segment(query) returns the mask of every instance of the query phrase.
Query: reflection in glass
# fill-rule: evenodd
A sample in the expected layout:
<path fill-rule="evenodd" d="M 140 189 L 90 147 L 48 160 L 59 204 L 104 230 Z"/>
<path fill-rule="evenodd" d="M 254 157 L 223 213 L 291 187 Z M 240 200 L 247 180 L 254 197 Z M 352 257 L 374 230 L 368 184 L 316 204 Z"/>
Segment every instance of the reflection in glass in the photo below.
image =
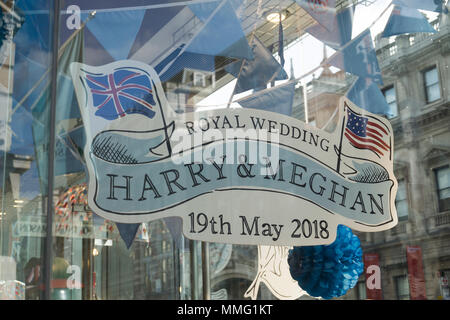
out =
<path fill-rule="evenodd" d="M 434 67 L 424 72 L 424 79 L 426 95 L 426 100 L 429 104 L 430 103 L 439 99 L 440 99 L 440 89 L 439 84 L 438 71 L 436 67 Z"/>
<path fill-rule="evenodd" d="M 318 13 L 319 8 L 303 1 L 273 0 L 262 6 L 259 1 L 207 1 L 81 0 L 61 1 L 59 40 L 55 123 L 50 124 L 52 1 L 36 0 L 0 1 L 0 183 L 1 197 L 0 220 L 0 299 L 39 299 L 43 297 L 44 240 L 50 227 L 53 232 L 51 299 L 201 299 L 203 286 L 210 284 L 211 299 L 242 299 L 258 272 L 258 246 L 209 243 L 209 261 L 202 251 L 200 242 L 184 238 L 179 218 L 169 218 L 132 225 L 129 229 L 99 216 L 88 206 L 85 144 L 91 130 L 83 120 L 71 77 L 70 66 L 74 61 L 96 67 L 127 58 L 147 64 L 156 70 L 171 108 L 183 119 L 191 119 L 196 111 L 223 108 L 256 108 L 284 114 L 304 121 L 315 127 L 332 132 L 337 124 L 336 108 L 341 97 L 350 97 L 367 110 L 387 116 L 394 129 L 394 171 L 399 172 L 396 204 L 400 225 L 386 232 L 360 235 L 364 250 L 380 255 L 381 287 L 384 299 L 410 299 L 405 247 L 422 242 L 427 299 L 449 298 L 445 279 L 450 269 L 448 248 L 450 216 L 450 162 L 448 96 L 448 60 L 449 22 L 441 12 L 424 11 L 427 20 L 437 33 L 414 33 L 382 38 L 383 18 L 391 13 L 390 1 L 336 1 L 336 10 Z M 341 299 L 365 299 L 366 279 L 362 274 L 357 287 Z M 48 197 L 54 202 L 54 219 L 52 227 L 46 224 Z M 261 284 L 257 299 L 276 299 L 267 287 Z M 96 106 L 113 118 L 107 108 L 114 106 L 97 96 Z M 48 161 L 54 162 L 53 190 L 49 190 Z M 364 34 L 370 45 L 366 47 L 351 41 Z M 205 262 L 209 264 L 210 281 L 201 278 Z M 49 154 L 51 138 L 55 138 L 55 154 Z M 49 137 L 50 125 L 55 125 L 55 137 Z M 105 117 L 94 122 L 100 126 Z"/>

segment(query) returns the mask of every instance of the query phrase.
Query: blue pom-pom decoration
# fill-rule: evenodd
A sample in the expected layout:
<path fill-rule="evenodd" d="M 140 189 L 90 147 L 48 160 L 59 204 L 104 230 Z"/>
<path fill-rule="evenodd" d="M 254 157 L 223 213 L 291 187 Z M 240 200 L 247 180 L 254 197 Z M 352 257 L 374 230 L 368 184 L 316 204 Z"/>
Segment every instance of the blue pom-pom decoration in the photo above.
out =
<path fill-rule="evenodd" d="M 292 278 L 298 282 L 299 286 L 311 296 L 326 299 L 330 299 L 344 295 L 347 291 L 355 286 L 364 268 L 362 257 L 362 250 L 359 238 L 352 233 L 351 229 L 342 225 L 338 226 L 336 241 L 329 245 L 295 247 L 289 251 L 288 262 Z"/>

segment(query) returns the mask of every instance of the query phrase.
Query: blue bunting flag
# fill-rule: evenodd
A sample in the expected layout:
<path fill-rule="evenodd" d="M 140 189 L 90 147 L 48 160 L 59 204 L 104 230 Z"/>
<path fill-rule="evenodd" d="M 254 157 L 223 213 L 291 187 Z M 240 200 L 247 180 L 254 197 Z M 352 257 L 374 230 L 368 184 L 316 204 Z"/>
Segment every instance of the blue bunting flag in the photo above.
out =
<path fill-rule="evenodd" d="M 361 34 L 346 45 L 339 51 L 329 58 L 328 63 L 331 65 L 361 77 L 370 78 L 377 84 L 382 85 L 382 81 L 381 74 L 375 49 L 373 45 L 370 30 L 368 29 Z"/>
<path fill-rule="evenodd" d="M 226 71 L 234 76 L 238 79 L 236 86 L 235 93 L 240 93 L 252 89 L 265 87 L 266 84 L 274 80 L 284 80 L 288 78 L 287 74 L 277 60 L 273 57 L 271 52 L 266 48 L 258 38 L 254 35 L 252 45 L 254 59 L 250 60 L 238 61 L 230 64 L 225 67 Z"/>
<path fill-rule="evenodd" d="M 336 50 L 343 46 L 351 40 L 352 36 L 353 23 L 353 19 L 355 7 L 352 6 L 347 8 L 332 16 L 332 20 L 333 26 L 331 30 L 329 30 L 321 25 L 322 24 L 317 23 L 307 28 L 305 31 L 332 48 Z"/>
<path fill-rule="evenodd" d="M 289 82 L 288 84 L 284 84 L 261 91 L 253 94 L 249 97 L 237 101 L 242 107 L 246 108 L 250 108 L 274 112 L 286 115 L 291 116 L 292 112 L 293 102 L 295 90 L 295 82 Z"/>
<path fill-rule="evenodd" d="M 315 20 L 321 25 L 329 31 L 333 31 L 333 19 L 336 13 L 336 0 L 295 0 L 299 6 L 300 6 Z"/>
<path fill-rule="evenodd" d="M 413 33 L 424 32 L 435 33 L 437 32 L 430 24 L 424 15 L 414 8 L 404 7 L 396 5 L 393 9 L 388 21 L 382 34 L 382 37 L 390 37 L 390 36 L 408 33 Z"/>
<path fill-rule="evenodd" d="M 116 10 L 114 11 L 101 11 L 96 13 L 95 18 L 91 20 L 87 23 L 87 27 L 91 33 L 95 36 L 98 41 L 115 60 L 120 60 L 127 59 L 131 50 L 137 35 L 140 29 L 146 10 L 135 10 L 121 11 Z M 82 21 L 86 20 L 88 14 L 82 14 Z"/>
<path fill-rule="evenodd" d="M 369 78 L 365 78 L 359 77 L 347 93 L 347 97 L 355 104 L 361 108 L 366 110 L 372 113 L 377 114 L 384 115 L 389 117 L 392 116 L 392 111 L 387 103 L 385 98 L 383 94 L 377 85 Z"/>
<path fill-rule="evenodd" d="M 204 20 L 204 24 L 201 29 L 187 46 L 186 51 L 194 53 L 204 54 L 214 56 L 220 56 L 238 58 L 253 59 L 252 53 L 240 23 L 230 2 L 226 1 L 213 10 L 209 7 L 198 7 L 198 5 L 191 5 L 190 7 L 196 15 L 200 16 L 200 20 Z"/>
<path fill-rule="evenodd" d="M 448 10 L 442 0 L 393 0 L 391 4 L 412 8 L 429 11 L 440 12 L 438 13 L 444 12 L 446 15 L 448 12 Z"/>
<path fill-rule="evenodd" d="M 135 238 L 139 228 L 140 224 L 132 224 L 120 223 L 116 223 L 116 225 L 119 231 L 119 233 L 125 244 L 128 250 L 130 248 Z"/>

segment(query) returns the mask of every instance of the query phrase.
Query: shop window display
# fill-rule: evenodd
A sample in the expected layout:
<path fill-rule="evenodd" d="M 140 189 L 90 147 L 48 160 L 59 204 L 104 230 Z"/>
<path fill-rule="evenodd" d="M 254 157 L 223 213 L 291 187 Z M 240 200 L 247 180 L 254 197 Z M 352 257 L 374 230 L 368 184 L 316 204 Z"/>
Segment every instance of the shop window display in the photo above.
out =
<path fill-rule="evenodd" d="M 448 182 L 449 137 L 448 118 L 449 13 L 445 1 L 272 0 L 268 1 L 153 1 L 18 0 L 1 2 L 0 51 L 0 192 L 0 299 L 108 300 L 283 299 L 448 299 L 446 281 L 450 252 L 442 244 L 449 241 Z M 256 165 L 243 156 L 235 163 L 206 162 L 176 163 L 175 156 L 190 151 L 174 139 L 229 130 L 250 142 L 255 136 L 241 130 L 250 126 L 277 135 L 282 146 L 279 160 Z M 388 186 L 385 192 L 364 192 L 369 183 Z M 199 144 L 206 150 L 219 141 L 210 136 Z M 424 283 L 420 295 L 410 291 L 410 283 Z M 377 255 L 377 262 L 365 263 L 364 254 Z M 421 263 L 409 265 L 412 253 Z M 318 267 L 318 257 L 327 263 Z M 306 268 L 310 261 L 316 272 Z M 307 159 L 301 163 L 293 155 Z M 237 145 L 250 149 L 250 143 Z"/>

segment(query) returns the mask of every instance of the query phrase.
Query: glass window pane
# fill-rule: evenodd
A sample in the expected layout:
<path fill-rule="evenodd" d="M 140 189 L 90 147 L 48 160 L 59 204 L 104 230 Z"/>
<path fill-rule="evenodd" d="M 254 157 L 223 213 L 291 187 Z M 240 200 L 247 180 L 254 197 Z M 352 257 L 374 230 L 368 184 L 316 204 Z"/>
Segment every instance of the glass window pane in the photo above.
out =
<path fill-rule="evenodd" d="M 428 102 L 431 102 L 440 99 L 440 89 L 439 84 L 437 84 L 427 87 L 427 94 Z"/>
<path fill-rule="evenodd" d="M 408 203 L 406 187 L 406 183 L 404 179 L 400 179 L 402 180 L 398 180 L 398 188 L 397 192 L 395 206 L 396 204 L 397 214 L 399 218 L 404 218 L 408 216 L 408 209 L 409 211 Z"/>
<path fill-rule="evenodd" d="M 408 277 L 406 276 L 401 276 L 396 278 L 397 294 L 398 299 L 401 300 L 408 300 L 409 298 L 409 288 Z"/>
<path fill-rule="evenodd" d="M 398 116 L 398 108 L 396 102 L 393 102 L 389 104 L 389 111 L 388 118 L 390 119 Z"/>
<path fill-rule="evenodd" d="M 426 92 L 427 102 L 432 102 L 437 100 L 440 99 L 440 87 L 438 75 L 438 71 L 436 67 L 434 67 L 434 68 L 427 71 L 426 70 L 424 74 L 425 88 Z"/>
<path fill-rule="evenodd" d="M 437 169 L 436 172 L 438 187 L 438 189 L 445 189 L 449 187 L 450 187 L 450 167 L 444 167 L 446 168 Z"/>
<path fill-rule="evenodd" d="M 388 103 L 394 102 L 396 100 L 395 89 L 396 88 L 392 87 L 384 91 L 385 96 Z"/>
<path fill-rule="evenodd" d="M 389 107 L 388 119 L 389 118 L 393 118 L 398 116 L 398 110 L 397 106 L 396 99 L 395 87 L 389 87 L 391 88 L 384 89 L 383 92 L 384 95 L 387 103 L 388 103 Z"/>
<path fill-rule="evenodd" d="M 450 252 L 438 244 L 450 242 L 450 177 L 448 96 L 444 92 L 449 86 L 447 77 L 440 78 L 436 62 L 445 67 L 446 52 L 432 44 L 447 42 L 450 22 L 429 14 L 429 22 L 438 32 L 383 38 L 374 27 L 361 43 L 358 38 L 389 9 L 390 1 L 295 1 L 265 1 L 61 0 L 60 26 L 53 26 L 51 1 L 37 0 L 0 1 L 0 162 L 0 299 L 4 299 L 5 281 L 18 292 L 13 298 L 37 299 L 48 293 L 55 300 L 228 299 L 315 299 L 293 280 L 288 260 L 291 247 L 308 246 L 341 217 L 334 209 L 351 210 L 344 221 L 360 239 L 363 253 L 375 256 L 368 274 L 361 275 L 350 291 L 336 299 L 414 299 L 415 282 L 409 289 L 408 276 L 424 274 L 427 300 L 446 298 L 436 284 L 438 271 L 450 270 Z M 202 139 L 212 139 L 212 129 L 227 133 L 277 131 L 283 151 L 280 170 L 271 178 L 256 173 L 258 165 L 217 167 L 206 161 L 179 165 L 174 159 L 179 131 L 188 141 L 197 130 Z M 363 122 L 371 122 L 356 145 L 344 133 L 343 102 L 351 100 Z M 51 37 L 58 30 L 58 61 L 54 123 L 50 123 Z M 419 243 L 427 253 L 408 265 L 405 248 Z M 99 209 L 105 203 L 95 202 L 99 185 L 107 186 L 103 199 L 111 205 L 108 211 Z M 52 266 L 45 266 L 44 241 L 52 244 Z M 300 223 L 296 232 L 288 222 L 278 228 L 291 213 Z M 43 291 L 43 276 L 51 272 L 51 287 Z M 392 193 L 393 172 L 399 173 L 397 194 Z M 399 225 L 388 212 L 395 204 Z M 378 131 L 371 120 L 387 124 Z M 46 226 L 48 213 L 53 217 L 53 226 Z M 255 220 L 246 227 L 241 216 Z M 247 229 L 248 239 L 236 241 Z M 305 201 L 306 194 L 315 196 L 315 200 Z M 108 183 L 95 183 L 103 176 Z M 53 138 L 55 153 L 49 152 Z M 333 280 L 348 282 L 338 275 Z M 247 190 L 257 183 L 257 190 Z M 110 213 L 120 211 L 120 218 Z"/>
<path fill-rule="evenodd" d="M 358 299 L 361 300 L 365 300 L 367 298 L 366 291 L 366 286 L 365 282 L 358 282 Z"/>
<path fill-rule="evenodd" d="M 425 80 L 426 86 L 431 86 L 429 85 L 435 84 L 439 82 L 438 77 L 438 75 L 437 68 L 434 68 L 430 70 L 425 72 Z"/>
<path fill-rule="evenodd" d="M 403 201 L 397 201 L 396 204 L 397 213 L 399 218 L 403 217 L 407 217 L 408 215 L 408 202 L 405 200 L 401 200 Z"/>
<path fill-rule="evenodd" d="M 406 199 L 407 195 L 406 190 L 406 184 L 404 179 L 398 181 L 398 188 L 396 198 L 396 200 L 402 200 Z"/>
<path fill-rule="evenodd" d="M 33 300 L 45 297 L 42 287 L 45 267 L 44 254 L 44 242 L 46 238 L 46 208 L 48 195 L 47 186 L 50 115 L 49 90 L 50 86 L 49 69 L 51 62 L 51 14 L 53 9 L 50 1 L 10 1 L 2 3 L 0 14 L 0 31 L 2 35 L 0 43 L 0 183 L 1 198 L 0 219 L 0 299 L 23 300 Z"/>
<path fill-rule="evenodd" d="M 439 190 L 439 198 L 442 199 L 450 198 L 450 188 L 446 188 L 446 189 Z"/>

